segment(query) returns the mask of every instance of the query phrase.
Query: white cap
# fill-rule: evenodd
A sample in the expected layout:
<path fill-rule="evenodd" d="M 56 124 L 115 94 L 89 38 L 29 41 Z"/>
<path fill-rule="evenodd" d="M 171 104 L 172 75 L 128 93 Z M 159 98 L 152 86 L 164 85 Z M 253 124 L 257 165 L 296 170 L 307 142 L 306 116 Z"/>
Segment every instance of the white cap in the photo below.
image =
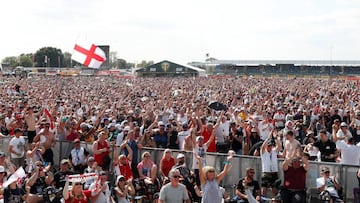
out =
<path fill-rule="evenodd" d="M 122 130 L 126 131 L 130 131 L 131 130 L 130 126 L 127 126 Z"/>
<path fill-rule="evenodd" d="M 184 158 L 186 156 L 184 154 L 180 153 L 177 155 L 177 159 Z"/>

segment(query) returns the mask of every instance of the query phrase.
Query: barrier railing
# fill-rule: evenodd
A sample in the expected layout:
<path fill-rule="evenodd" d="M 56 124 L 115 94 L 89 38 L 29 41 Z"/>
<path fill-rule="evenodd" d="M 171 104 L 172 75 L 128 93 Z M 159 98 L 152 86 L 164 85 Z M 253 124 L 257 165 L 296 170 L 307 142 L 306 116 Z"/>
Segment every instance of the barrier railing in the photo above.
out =
<path fill-rule="evenodd" d="M 325 166 L 329 167 L 332 175 L 336 176 L 344 189 L 344 199 L 348 202 L 354 202 L 354 198 L 353 189 L 358 187 L 357 172 L 359 166 L 342 165 L 337 163 L 317 162 L 310 161 L 310 168 L 307 174 L 306 182 L 307 188 L 316 188 L 316 178 L 321 177 L 321 168 Z M 229 191 L 238 181 L 240 178 L 245 176 L 246 167 L 251 167 L 255 169 L 255 179 L 261 182 L 261 161 L 260 157 L 249 156 L 241 155 L 243 156 L 235 155 L 232 161 L 232 167 L 229 173 L 222 181 L 221 185 Z M 55 168 L 59 166 L 61 159 L 68 157 L 73 146 L 73 143 L 69 141 L 57 141 L 56 145 L 52 149 L 54 153 Z M 207 164 L 213 166 L 219 172 L 223 169 L 224 165 L 223 162 L 225 161 L 227 154 L 213 153 L 207 153 Z M 137 158 L 139 160 L 143 151 L 149 151 L 152 159 L 158 165 L 163 154 L 164 149 L 152 148 L 143 148 L 140 152 Z M 193 153 L 190 151 L 183 152 L 185 151 L 172 150 L 174 158 L 180 152 L 185 154 L 186 160 L 186 164 L 190 169 L 192 165 Z M 0 149 L 9 156 L 8 149 L 10 138 L 0 138 Z M 81 142 L 81 145 L 92 154 L 92 143 L 85 142 Z M 282 164 L 284 160 L 279 159 L 278 163 L 279 167 L 279 177 L 283 180 Z M 112 157 L 117 149 L 113 149 Z"/>

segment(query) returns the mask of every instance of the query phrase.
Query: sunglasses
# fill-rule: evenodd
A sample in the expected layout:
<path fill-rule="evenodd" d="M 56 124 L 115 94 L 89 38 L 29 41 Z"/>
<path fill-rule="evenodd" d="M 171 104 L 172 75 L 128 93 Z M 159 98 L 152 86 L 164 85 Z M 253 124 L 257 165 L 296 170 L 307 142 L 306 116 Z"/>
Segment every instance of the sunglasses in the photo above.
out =
<path fill-rule="evenodd" d="M 75 185 L 82 185 L 82 183 L 75 183 Z"/>
<path fill-rule="evenodd" d="M 207 172 L 212 173 L 216 172 L 214 171 L 216 170 L 210 170 Z"/>
<path fill-rule="evenodd" d="M 177 179 L 181 177 L 182 176 L 175 175 L 171 177 L 173 177 L 173 178 Z"/>

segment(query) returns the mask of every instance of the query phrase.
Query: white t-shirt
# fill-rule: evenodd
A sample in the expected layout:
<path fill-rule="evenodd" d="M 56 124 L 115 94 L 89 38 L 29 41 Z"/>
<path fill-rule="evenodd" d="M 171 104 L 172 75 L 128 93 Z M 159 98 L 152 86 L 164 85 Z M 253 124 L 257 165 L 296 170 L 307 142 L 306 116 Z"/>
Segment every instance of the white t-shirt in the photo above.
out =
<path fill-rule="evenodd" d="M 15 136 L 15 137 L 12 138 L 9 143 L 9 146 L 13 146 L 13 150 L 17 153 L 22 155 L 19 156 L 12 153 L 11 154 L 11 158 L 20 158 L 24 157 L 25 153 L 24 147 L 25 145 L 25 140 L 23 136 L 20 136 L 19 138 Z"/>
<path fill-rule="evenodd" d="M 346 142 L 340 141 L 342 142 L 337 142 L 337 146 L 340 150 L 341 148 L 341 163 L 344 164 L 353 165 L 357 165 L 357 167 L 360 163 L 360 146 L 352 145 L 344 143 Z"/>
<path fill-rule="evenodd" d="M 224 121 L 226 122 L 221 122 L 216 132 L 216 141 L 220 143 L 224 143 L 225 142 L 225 138 L 229 136 L 230 124 L 230 122 L 228 121 Z"/>
<path fill-rule="evenodd" d="M 184 150 L 184 145 L 185 139 L 189 134 L 190 136 L 190 130 L 186 130 L 188 131 L 182 131 L 178 133 L 179 148 L 180 150 Z"/>
<path fill-rule="evenodd" d="M 193 150 L 193 152 L 194 156 L 197 155 L 201 157 L 202 157 L 202 162 L 203 166 L 206 166 L 206 156 L 207 146 L 203 145 L 204 146 L 200 147 L 197 145 L 196 145 Z M 192 169 L 199 169 L 199 167 L 198 162 L 196 157 L 194 157 L 193 156 L 193 160 Z"/>
<path fill-rule="evenodd" d="M 326 181 L 326 185 L 324 189 L 325 190 L 327 190 L 330 194 L 331 195 L 338 195 L 338 194 L 333 182 L 334 177 L 333 176 L 329 176 L 329 177 Z M 324 177 L 321 177 L 316 179 L 316 187 L 318 188 L 322 187 L 325 183 L 325 181 Z"/>
<path fill-rule="evenodd" d="M 110 201 L 110 197 L 111 193 L 110 191 L 107 183 L 103 183 L 106 184 L 106 188 L 107 187 L 105 191 L 104 192 L 100 192 L 99 196 L 97 197 L 95 201 L 91 201 L 94 203 L 111 203 Z M 95 189 L 97 182 L 93 182 L 90 186 L 89 189 L 90 190 Z"/>
<path fill-rule="evenodd" d="M 262 140 L 266 140 L 270 135 L 271 130 L 274 128 L 273 124 L 265 122 L 259 122 L 258 127 L 260 132 L 260 136 Z"/>

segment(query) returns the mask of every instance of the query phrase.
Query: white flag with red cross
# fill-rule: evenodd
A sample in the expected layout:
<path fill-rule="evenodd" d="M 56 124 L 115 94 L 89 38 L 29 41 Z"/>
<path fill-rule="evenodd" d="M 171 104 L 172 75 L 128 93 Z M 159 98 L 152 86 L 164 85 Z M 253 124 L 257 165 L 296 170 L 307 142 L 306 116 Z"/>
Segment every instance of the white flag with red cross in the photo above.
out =
<path fill-rule="evenodd" d="M 106 55 L 104 51 L 95 45 L 86 41 L 86 40 L 81 39 L 75 44 L 72 56 L 72 60 L 76 61 L 90 68 L 96 68 L 96 69 L 100 67 L 102 63 L 106 61 Z"/>

